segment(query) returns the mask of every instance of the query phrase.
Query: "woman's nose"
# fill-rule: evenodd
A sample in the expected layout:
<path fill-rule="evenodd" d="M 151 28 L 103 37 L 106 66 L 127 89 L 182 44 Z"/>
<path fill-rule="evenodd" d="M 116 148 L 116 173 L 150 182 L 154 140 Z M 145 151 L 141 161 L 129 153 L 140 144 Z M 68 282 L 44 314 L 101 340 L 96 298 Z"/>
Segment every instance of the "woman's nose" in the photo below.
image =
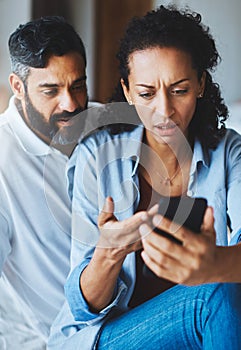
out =
<path fill-rule="evenodd" d="M 169 94 L 165 92 L 162 92 L 158 94 L 155 102 L 155 111 L 159 113 L 162 118 L 170 118 L 174 113 L 174 108 L 173 104 L 171 100 L 171 96 L 167 95 Z"/>
<path fill-rule="evenodd" d="M 61 95 L 60 100 L 59 106 L 62 111 L 74 112 L 78 106 L 78 104 L 76 100 L 72 95 L 70 92 L 66 92 Z"/>

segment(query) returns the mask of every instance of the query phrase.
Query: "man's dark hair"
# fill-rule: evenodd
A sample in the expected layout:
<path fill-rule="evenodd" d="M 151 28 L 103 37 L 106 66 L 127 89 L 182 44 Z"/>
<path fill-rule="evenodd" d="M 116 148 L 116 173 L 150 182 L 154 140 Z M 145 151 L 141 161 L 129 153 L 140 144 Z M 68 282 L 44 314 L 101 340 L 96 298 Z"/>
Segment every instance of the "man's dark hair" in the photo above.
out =
<path fill-rule="evenodd" d="M 30 67 L 37 68 L 43 68 L 47 65 L 49 57 L 54 56 L 61 56 L 71 52 L 78 52 L 83 58 L 86 66 L 86 55 L 84 46 L 82 40 L 74 29 L 63 17 L 55 16 L 46 16 L 29 22 L 25 24 L 21 24 L 11 35 L 8 42 L 12 69 L 12 71 L 16 74 L 25 82 L 28 76 Z"/>
<path fill-rule="evenodd" d="M 199 78 L 206 72 L 206 81 L 204 94 L 203 98 L 198 99 L 195 113 L 189 128 L 189 133 L 193 138 L 198 137 L 203 145 L 214 149 L 225 131 L 224 121 L 228 118 L 228 110 L 221 96 L 220 92 L 219 85 L 213 82 L 211 73 L 217 65 L 220 59 L 214 40 L 209 32 L 209 28 L 201 24 L 201 15 L 186 9 L 182 11 L 173 6 L 165 7 L 161 6 L 156 10 L 151 11 L 142 17 L 135 17 L 131 20 L 121 41 L 118 55 L 120 76 L 124 81 L 127 88 L 129 88 L 128 75 L 129 77 L 129 61 L 130 55 L 134 52 L 156 47 L 171 47 L 179 49 L 190 54 L 193 66 L 196 70 Z M 112 96 L 111 101 L 123 101 L 124 94 L 117 88 L 116 93 Z"/>

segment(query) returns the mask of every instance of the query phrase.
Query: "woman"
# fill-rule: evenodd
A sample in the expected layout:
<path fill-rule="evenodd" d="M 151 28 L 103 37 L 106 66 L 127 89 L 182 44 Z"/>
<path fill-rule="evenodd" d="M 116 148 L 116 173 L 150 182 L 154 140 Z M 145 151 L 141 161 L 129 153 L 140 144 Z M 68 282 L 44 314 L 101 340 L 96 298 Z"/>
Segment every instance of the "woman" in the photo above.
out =
<path fill-rule="evenodd" d="M 221 97 L 218 85 L 213 83 L 210 71 L 216 66 L 219 56 L 209 30 L 203 26 L 199 15 L 161 6 L 158 10 L 149 13 L 142 18 L 135 18 L 130 23 L 120 45 L 119 58 L 122 89 L 131 109 L 136 110 L 143 125 L 124 125 L 118 130 L 117 125 L 111 126 L 85 139 L 78 147 L 72 160 L 76 167 L 70 167 L 70 188 L 73 194 L 73 230 L 72 271 L 66 285 L 66 294 L 69 305 L 65 305 L 56 322 L 53 331 L 60 325 L 61 331 L 50 338 L 49 346 L 69 349 L 74 345 L 84 349 L 184 349 L 241 349 L 241 272 L 241 246 L 238 242 L 241 231 L 241 217 L 239 210 L 241 203 L 241 137 L 232 130 L 225 130 L 224 123 L 227 116 L 227 109 Z M 206 198 L 209 206 L 206 211 L 199 235 L 160 216 L 157 212 L 157 203 L 161 197 L 181 195 Z M 157 227 L 182 241 L 181 246 L 154 232 L 152 227 Z M 156 276 L 149 278 L 143 274 L 144 262 Z M 71 319 L 69 307 L 75 320 Z"/>

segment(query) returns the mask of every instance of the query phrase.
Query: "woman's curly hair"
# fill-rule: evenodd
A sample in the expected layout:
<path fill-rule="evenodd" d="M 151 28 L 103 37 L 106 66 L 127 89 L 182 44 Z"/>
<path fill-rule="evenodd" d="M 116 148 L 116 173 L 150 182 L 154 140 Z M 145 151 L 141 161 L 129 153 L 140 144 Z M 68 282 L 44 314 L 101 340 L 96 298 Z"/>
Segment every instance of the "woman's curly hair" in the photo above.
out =
<path fill-rule="evenodd" d="M 189 127 L 189 133 L 193 138 L 198 137 L 202 144 L 209 148 L 215 148 L 225 131 L 225 127 L 224 123 L 228 115 L 228 110 L 221 96 L 219 85 L 213 82 L 210 72 L 214 70 L 219 62 L 220 58 L 214 40 L 209 32 L 209 28 L 201 24 L 201 15 L 187 9 L 183 10 L 179 10 L 174 6 L 161 6 L 157 9 L 149 12 L 143 17 L 135 17 L 131 20 L 121 41 L 117 57 L 119 61 L 119 72 L 127 88 L 129 88 L 128 77 L 130 73 L 129 66 L 129 60 L 130 56 L 133 52 L 143 50 L 154 47 L 173 47 L 186 52 L 191 56 L 193 67 L 197 72 L 199 80 L 204 72 L 206 72 L 206 80 L 203 98 L 197 100 L 196 110 L 192 121 Z M 126 101 L 119 84 L 110 101 Z"/>

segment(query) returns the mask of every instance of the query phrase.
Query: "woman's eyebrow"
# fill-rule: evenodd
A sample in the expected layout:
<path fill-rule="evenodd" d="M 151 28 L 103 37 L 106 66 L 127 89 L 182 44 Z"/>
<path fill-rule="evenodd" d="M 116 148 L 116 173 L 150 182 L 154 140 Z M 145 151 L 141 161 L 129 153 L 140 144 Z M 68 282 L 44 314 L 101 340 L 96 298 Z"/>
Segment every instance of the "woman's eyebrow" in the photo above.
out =
<path fill-rule="evenodd" d="M 187 81 L 191 80 L 189 78 L 185 78 L 180 80 L 179 80 L 171 84 L 171 86 L 174 86 L 186 81 Z"/>
<path fill-rule="evenodd" d="M 187 81 L 191 80 L 188 78 L 185 78 L 181 79 L 175 82 L 170 84 L 170 86 L 174 86 L 186 81 Z M 134 85 L 137 86 L 149 88 L 155 88 L 153 87 L 155 86 L 144 83 L 138 83 Z"/>

